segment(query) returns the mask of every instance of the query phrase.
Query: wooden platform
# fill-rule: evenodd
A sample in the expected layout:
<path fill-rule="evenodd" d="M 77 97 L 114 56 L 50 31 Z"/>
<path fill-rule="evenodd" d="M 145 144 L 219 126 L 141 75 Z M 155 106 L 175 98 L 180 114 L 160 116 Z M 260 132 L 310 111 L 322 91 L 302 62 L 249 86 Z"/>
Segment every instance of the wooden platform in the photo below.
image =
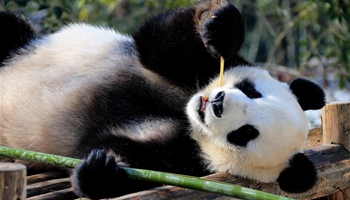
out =
<path fill-rule="evenodd" d="M 299 194 L 288 194 L 280 190 L 278 184 L 276 183 L 263 184 L 255 181 L 234 177 L 223 173 L 219 173 L 208 176 L 208 178 L 231 183 L 238 185 L 284 196 L 297 199 L 317 199 L 340 191 L 349 186 L 350 182 L 350 153 L 343 147 L 339 145 L 329 145 L 311 149 L 306 151 L 307 155 L 315 164 L 317 168 L 319 177 L 317 184 L 313 189 L 305 193 Z M 233 199 L 226 197 L 221 197 L 217 195 L 169 186 L 148 191 L 131 194 L 118 199 L 161 199 L 202 199 L 206 200 L 213 199 Z"/>
<path fill-rule="evenodd" d="M 284 196 L 300 199 L 318 199 L 338 191 L 348 186 L 350 182 L 350 154 L 345 148 L 340 145 L 325 145 L 321 146 L 322 142 L 322 129 L 314 129 L 310 131 L 307 146 L 306 154 L 315 164 L 319 172 L 319 180 L 317 186 L 312 190 L 306 193 L 294 195 L 288 194 L 280 190 L 277 183 L 264 184 L 254 181 L 239 178 L 223 173 L 218 173 L 205 177 L 207 178 L 231 183 Z M 27 176 L 27 194 L 28 200 L 56 199 L 60 200 L 79 199 L 73 192 L 69 180 L 69 173 L 61 171 L 52 171 Z M 215 199 L 219 198 L 221 200 L 230 199 L 234 198 L 220 196 L 212 194 L 171 186 L 165 186 L 150 190 L 131 194 L 117 198 L 113 200 L 138 199 L 143 199 L 148 200 L 159 199 Z M 332 179 L 327 178 L 332 176 Z"/>

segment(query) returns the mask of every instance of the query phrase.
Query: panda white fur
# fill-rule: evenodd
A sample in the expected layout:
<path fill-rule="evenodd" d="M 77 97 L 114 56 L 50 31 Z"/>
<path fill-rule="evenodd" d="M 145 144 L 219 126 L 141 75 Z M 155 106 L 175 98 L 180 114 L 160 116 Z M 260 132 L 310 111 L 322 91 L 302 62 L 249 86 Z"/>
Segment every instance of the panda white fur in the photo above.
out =
<path fill-rule="evenodd" d="M 121 34 L 111 29 L 82 24 L 71 24 L 52 34 L 40 37 L 36 36 L 30 24 L 20 17 L 7 12 L 0 12 L 0 40 L 3 44 L 0 49 L 0 144 L 8 146 L 79 158 L 84 158 L 84 162 L 75 169 L 72 176 L 72 182 L 77 195 L 93 198 L 114 197 L 152 187 L 156 184 L 129 179 L 119 165 L 200 176 L 213 172 L 221 171 L 265 182 L 278 181 L 282 190 L 289 192 L 303 192 L 313 187 L 317 177 L 315 167 L 302 152 L 307 138 L 308 128 L 304 110 L 321 108 L 324 104 L 324 93 L 315 83 L 298 78 L 289 85 L 279 82 L 270 76 L 268 72 L 245 61 L 238 53 L 244 39 L 244 23 L 238 10 L 226 1 L 206 0 L 189 7 L 159 14 L 148 20 L 131 36 Z M 218 86 L 219 55 L 223 55 L 226 61 L 222 88 Z M 26 163 L 31 168 L 43 168 L 39 163 Z"/>

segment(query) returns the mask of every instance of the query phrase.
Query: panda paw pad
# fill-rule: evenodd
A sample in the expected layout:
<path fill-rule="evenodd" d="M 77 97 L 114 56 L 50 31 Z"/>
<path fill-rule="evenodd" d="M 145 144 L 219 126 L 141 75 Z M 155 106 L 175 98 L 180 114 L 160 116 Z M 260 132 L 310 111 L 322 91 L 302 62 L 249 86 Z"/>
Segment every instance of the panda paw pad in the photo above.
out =
<path fill-rule="evenodd" d="M 232 56 L 239 51 L 243 43 L 244 39 L 244 22 L 242 17 L 239 11 L 231 4 L 227 4 L 219 9 L 212 12 L 212 17 L 204 17 L 200 20 L 205 20 L 200 28 L 200 34 L 203 41 L 207 47 L 210 52 L 215 56 L 223 56 L 226 60 Z"/>

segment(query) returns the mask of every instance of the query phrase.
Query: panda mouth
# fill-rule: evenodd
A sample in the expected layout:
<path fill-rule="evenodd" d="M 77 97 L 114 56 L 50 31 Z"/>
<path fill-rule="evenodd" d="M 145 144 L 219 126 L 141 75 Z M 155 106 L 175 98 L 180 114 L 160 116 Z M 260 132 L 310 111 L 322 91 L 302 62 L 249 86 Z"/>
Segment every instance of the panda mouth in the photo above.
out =
<path fill-rule="evenodd" d="M 212 109 L 214 114 L 217 118 L 221 118 L 222 117 L 223 109 L 223 101 L 225 97 L 225 93 L 223 92 L 219 92 L 212 101 L 209 101 L 209 97 L 205 96 L 200 96 L 199 99 L 199 106 L 197 110 L 201 120 L 204 124 L 205 120 L 205 111 L 207 106 L 211 103 L 212 105 Z"/>
<path fill-rule="evenodd" d="M 207 106 L 210 102 L 208 101 L 209 97 L 205 96 L 200 96 L 199 99 L 199 106 L 197 110 L 199 115 L 202 122 L 204 123 L 205 114 L 205 110 Z"/>

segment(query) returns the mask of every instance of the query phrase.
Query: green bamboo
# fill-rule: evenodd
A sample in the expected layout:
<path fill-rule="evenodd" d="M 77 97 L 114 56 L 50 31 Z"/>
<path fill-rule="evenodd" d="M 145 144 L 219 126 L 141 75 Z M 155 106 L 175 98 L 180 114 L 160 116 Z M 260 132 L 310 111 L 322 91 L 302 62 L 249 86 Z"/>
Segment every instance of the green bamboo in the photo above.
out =
<path fill-rule="evenodd" d="M 33 161 L 52 165 L 60 167 L 70 168 L 74 168 L 75 167 L 81 162 L 83 162 L 79 159 L 76 159 L 67 157 L 44 153 L 31 151 L 20 149 L 13 148 L 2 146 L 0 146 L 0 156 L 4 156 L 14 158 L 30 161 Z"/>
<path fill-rule="evenodd" d="M 225 183 L 189 176 L 156 171 L 139 169 L 132 168 L 126 167 L 122 167 L 126 172 L 130 178 L 138 179 L 148 181 L 182 187 L 207 192 L 244 199 L 265 200 L 290 200 L 290 198 L 279 196 L 272 194 L 260 191 Z M 39 162 L 62 167 L 73 168 L 83 161 L 82 160 L 61 156 L 37 152 L 20 149 L 13 148 L 2 146 L 0 146 L 0 156 L 4 156 L 14 158 L 26 160 L 28 161 Z"/>

